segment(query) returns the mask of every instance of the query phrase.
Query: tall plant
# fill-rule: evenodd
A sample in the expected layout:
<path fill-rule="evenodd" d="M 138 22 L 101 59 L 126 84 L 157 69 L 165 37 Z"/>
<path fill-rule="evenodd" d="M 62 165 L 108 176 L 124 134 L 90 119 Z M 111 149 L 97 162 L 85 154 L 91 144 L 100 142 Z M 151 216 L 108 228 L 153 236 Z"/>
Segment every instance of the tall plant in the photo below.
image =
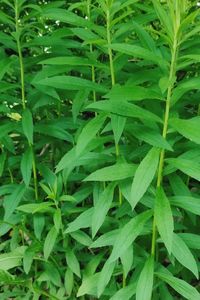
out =
<path fill-rule="evenodd" d="M 198 265 L 200 242 L 198 228 L 200 207 L 199 202 L 200 161 L 199 156 L 200 133 L 199 100 L 199 11 L 196 1 L 178 0 L 154 1 L 123 0 L 71 1 L 50 1 L 2 0 L 0 16 L 1 25 L 0 44 L 1 59 L 0 84 L 1 96 L 0 112 L 2 117 L 0 136 L 1 213 L 0 236 L 1 242 L 0 267 L 1 299 L 112 299 L 156 300 L 161 299 L 200 299 L 198 283 L 199 274 Z"/>

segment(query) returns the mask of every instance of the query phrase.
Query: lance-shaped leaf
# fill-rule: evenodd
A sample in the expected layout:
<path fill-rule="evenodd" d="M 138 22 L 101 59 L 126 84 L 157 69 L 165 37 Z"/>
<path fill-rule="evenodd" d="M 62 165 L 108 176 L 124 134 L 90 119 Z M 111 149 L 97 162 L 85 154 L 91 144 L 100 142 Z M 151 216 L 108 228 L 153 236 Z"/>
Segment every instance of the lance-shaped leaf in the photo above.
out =
<path fill-rule="evenodd" d="M 23 131 L 28 140 L 29 144 L 33 144 L 33 122 L 32 115 L 30 111 L 31 110 L 26 109 L 23 113 L 22 118 L 22 125 Z"/>
<path fill-rule="evenodd" d="M 169 285 L 176 291 L 185 298 L 189 300 L 200 300 L 200 295 L 198 291 L 192 286 L 185 281 L 181 279 L 175 277 L 170 274 L 162 272 L 155 273 L 158 277 Z"/>
<path fill-rule="evenodd" d="M 166 159 L 167 163 L 168 163 L 172 166 L 178 169 L 189 176 L 199 181 L 200 181 L 200 163 L 198 162 L 193 163 L 195 162 L 193 160 L 181 158 L 169 158 L 171 159 Z"/>
<path fill-rule="evenodd" d="M 111 205 L 113 198 L 114 189 L 115 185 L 116 184 L 112 183 L 108 185 L 103 192 L 99 197 L 99 198 L 95 204 L 94 208 L 94 212 L 92 218 L 92 236 L 94 237 L 99 229 L 103 223 L 105 219 L 107 213 Z"/>
<path fill-rule="evenodd" d="M 200 128 L 200 117 L 193 117 L 195 118 L 185 120 L 177 118 L 171 118 L 170 121 L 170 125 L 177 131 L 182 135 L 188 139 L 198 144 L 200 144 L 200 131 L 196 129 L 199 128 Z"/>
<path fill-rule="evenodd" d="M 107 117 L 107 115 L 103 113 L 101 114 L 100 114 L 88 122 L 82 131 L 78 138 L 77 143 L 76 151 L 77 155 L 80 155 L 89 143 L 95 136 L 101 128 L 103 125 Z"/>
<path fill-rule="evenodd" d="M 172 253 L 175 257 L 181 264 L 192 272 L 196 277 L 198 280 L 199 276 L 198 271 L 197 264 L 194 257 L 192 253 L 187 246 L 184 241 L 179 235 L 175 234 L 173 236 Z"/>
<path fill-rule="evenodd" d="M 156 122 L 162 123 L 162 120 L 158 116 L 151 112 L 127 101 L 122 101 L 118 99 L 114 99 L 116 100 L 111 100 L 99 101 L 95 103 L 93 103 L 87 106 L 87 109 L 92 109 L 101 110 L 122 116 L 126 117 L 130 117 L 137 118 L 144 120 L 148 120 Z"/>
<path fill-rule="evenodd" d="M 36 78 L 32 83 L 32 84 L 37 85 L 43 85 L 53 87 L 58 89 L 67 90 L 75 90 L 86 89 L 93 90 L 104 93 L 107 92 L 107 88 L 104 87 L 99 84 L 93 82 L 86 79 L 81 78 L 73 76 L 66 76 L 62 75 L 64 76 L 56 76 L 48 78 L 41 79 L 36 80 Z"/>
<path fill-rule="evenodd" d="M 147 211 L 138 215 L 132 219 L 125 225 L 122 228 L 116 238 L 111 255 L 109 259 L 110 261 L 114 261 L 118 259 L 127 249 L 140 234 L 143 228 L 145 223 L 150 219 L 152 215 L 152 211 Z"/>
<path fill-rule="evenodd" d="M 169 253 L 171 253 L 173 237 L 174 223 L 171 209 L 169 201 L 165 194 L 163 189 L 161 188 L 163 187 L 158 187 L 157 189 L 155 201 L 155 219 L 158 230 L 161 237 Z"/>
<path fill-rule="evenodd" d="M 125 179 L 133 176 L 135 172 L 136 168 L 136 166 L 132 164 L 122 163 L 117 163 L 117 164 L 107 167 L 100 169 L 94 172 L 84 179 L 84 181 L 116 181 Z"/>
<path fill-rule="evenodd" d="M 132 185 L 131 192 L 131 199 L 130 203 L 132 207 L 133 210 L 137 204 L 145 193 L 146 192 L 154 177 L 157 169 L 159 159 L 159 155 L 160 151 L 156 148 L 152 148 L 147 154 L 138 167 L 135 173 L 135 174 Z"/>
<path fill-rule="evenodd" d="M 32 149 L 30 146 L 25 152 L 23 156 L 22 155 L 21 165 L 20 165 L 23 178 L 24 182 L 26 186 L 29 186 L 30 181 L 31 177 L 32 170 L 33 158 L 33 154 Z"/>
<path fill-rule="evenodd" d="M 153 288 L 153 284 L 154 266 L 154 259 L 153 257 L 149 257 L 145 263 L 138 280 L 136 291 L 136 300 L 151 300 L 151 297 Z"/>

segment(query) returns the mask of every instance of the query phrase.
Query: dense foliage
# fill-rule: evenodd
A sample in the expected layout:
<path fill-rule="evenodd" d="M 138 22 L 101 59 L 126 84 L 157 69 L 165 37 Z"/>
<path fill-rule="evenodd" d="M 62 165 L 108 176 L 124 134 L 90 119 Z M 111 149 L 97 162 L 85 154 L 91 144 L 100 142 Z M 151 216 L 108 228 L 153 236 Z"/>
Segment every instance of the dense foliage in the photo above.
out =
<path fill-rule="evenodd" d="M 0 174 L 1 178 L 0 195 L 1 199 L 0 222 L 0 299 L 59 299 L 164 300 L 183 299 L 200 300 L 199 286 L 200 254 L 199 218 L 200 212 L 200 91 L 200 15 L 197 1 L 177 0 L 150 1 L 130 0 L 96 0 L 74 1 L 0 0 L 0 101 L 1 122 L 0 127 Z"/>

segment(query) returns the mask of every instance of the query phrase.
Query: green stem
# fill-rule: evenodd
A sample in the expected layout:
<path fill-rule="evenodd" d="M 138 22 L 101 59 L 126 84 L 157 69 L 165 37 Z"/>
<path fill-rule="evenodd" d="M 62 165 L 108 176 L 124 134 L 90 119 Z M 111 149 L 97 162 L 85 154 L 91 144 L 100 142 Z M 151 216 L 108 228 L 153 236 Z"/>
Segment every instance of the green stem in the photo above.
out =
<path fill-rule="evenodd" d="M 24 71 L 24 66 L 22 53 L 21 46 L 20 37 L 19 20 L 19 14 L 18 1 L 16 0 L 15 3 L 15 22 L 16 38 L 17 46 L 19 61 L 20 68 L 21 86 L 21 94 L 22 106 L 24 110 L 26 108 L 25 95 L 25 88 Z"/>
<path fill-rule="evenodd" d="M 33 162 L 32 160 L 33 174 L 34 185 L 35 197 L 36 202 L 38 199 L 38 185 L 37 174 L 36 165 L 34 153 L 33 148 L 32 150 L 33 154 Z M 32 145 L 31 147 L 32 148 Z"/>
<path fill-rule="evenodd" d="M 25 92 L 24 67 L 23 58 L 21 48 L 20 38 L 19 19 L 19 12 L 18 1 L 16 0 L 15 3 L 15 18 L 16 36 L 17 45 L 19 60 L 20 67 L 21 85 L 21 97 L 23 110 L 27 109 L 26 108 L 25 96 Z M 35 199 L 38 200 L 38 192 L 37 175 L 35 158 L 34 153 L 32 146 L 33 145 L 28 145 L 31 147 L 33 154 L 33 162 L 32 160 L 33 174 L 34 185 L 35 195 Z"/>
<path fill-rule="evenodd" d="M 113 55 L 111 47 L 110 49 L 111 41 L 111 33 L 110 26 L 110 10 L 108 0 L 107 3 L 106 20 L 106 30 L 107 34 L 108 52 L 110 68 L 111 80 L 112 87 L 114 86 L 116 82 L 115 77 L 115 73 L 113 59 Z M 118 158 L 120 154 L 119 147 L 118 143 L 115 142 L 115 148 L 116 158 Z M 122 194 L 119 187 L 119 205 L 123 204 L 122 203 Z"/>
<path fill-rule="evenodd" d="M 87 15 L 89 22 L 91 18 L 91 0 L 87 0 Z M 91 68 L 91 72 L 92 82 L 94 82 L 95 84 L 96 80 L 95 72 L 95 68 L 92 64 Z M 96 93 L 97 92 L 93 91 L 93 101 L 96 102 Z M 93 47 L 91 43 L 90 45 L 90 52 L 92 55 L 93 51 Z"/>
<path fill-rule="evenodd" d="M 168 124 L 170 109 L 171 100 L 172 96 L 172 93 L 176 80 L 175 76 L 176 72 L 176 63 L 178 51 L 178 41 L 177 36 L 178 28 L 176 28 L 175 31 L 174 36 L 174 40 L 172 50 L 172 57 L 170 66 L 169 81 L 169 85 L 167 90 L 167 94 L 165 112 L 164 120 L 163 131 L 162 135 L 165 140 L 167 136 Z M 164 166 L 165 152 L 163 148 L 160 153 L 157 181 L 157 188 L 161 186 L 162 182 Z M 156 236 L 157 232 L 155 219 L 155 215 L 154 214 L 153 224 L 152 235 L 152 239 L 151 252 L 152 256 L 155 256 Z"/>

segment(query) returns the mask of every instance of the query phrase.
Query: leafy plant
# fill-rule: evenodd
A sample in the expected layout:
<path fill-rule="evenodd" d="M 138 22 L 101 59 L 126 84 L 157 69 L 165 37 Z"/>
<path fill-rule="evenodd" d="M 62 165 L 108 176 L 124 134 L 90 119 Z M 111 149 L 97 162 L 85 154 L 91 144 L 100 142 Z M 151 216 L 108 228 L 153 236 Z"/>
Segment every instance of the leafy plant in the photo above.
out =
<path fill-rule="evenodd" d="M 199 67 L 200 59 L 199 46 L 200 16 L 197 2 L 184 0 L 142 1 L 136 0 L 56 1 L 1 0 L 0 17 L 0 63 L 1 119 L 0 142 L 1 210 L 0 237 L 1 241 L 0 265 L 1 299 L 8 299 L 121 299 L 151 300 L 166 299 L 200 299 L 199 280 L 199 257 L 200 241 L 198 229 L 200 211 L 199 192 L 200 168 L 200 136 Z"/>

